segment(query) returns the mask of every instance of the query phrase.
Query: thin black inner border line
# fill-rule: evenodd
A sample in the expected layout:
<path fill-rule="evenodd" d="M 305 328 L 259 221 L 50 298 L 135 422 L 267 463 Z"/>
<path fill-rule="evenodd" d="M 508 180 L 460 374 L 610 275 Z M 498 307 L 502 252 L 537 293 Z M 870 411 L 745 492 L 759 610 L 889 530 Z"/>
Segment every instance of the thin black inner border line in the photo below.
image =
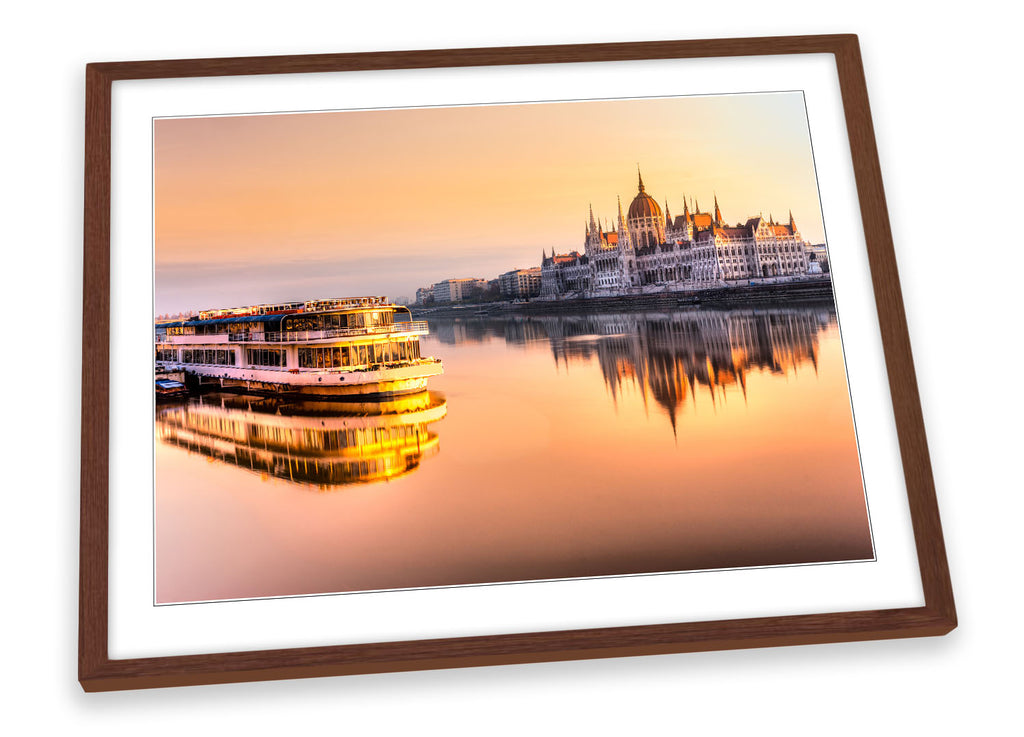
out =
<path fill-rule="evenodd" d="M 280 595 L 161 603 L 156 600 L 156 491 L 155 436 L 151 444 L 152 478 L 151 552 L 152 556 L 151 575 L 152 607 L 157 608 L 289 599 L 296 599 L 433 590 L 594 580 L 755 570 L 765 570 L 877 562 L 878 556 L 866 486 L 859 438 L 834 283 L 830 276 L 832 303 L 836 316 L 850 411 L 869 533 L 873 558 L 754 566 L 598 575 L 560 578 L 501 581 L 446 585 Z M 155 315 L 156 284 L 155 263 L 155 214 L 156 206 L 155 183 L 155 123 L 159 120 L 172 120 L 282 115 L 292 115 L 512 106 L 523 105 L 645 101 L 654 100 L 792 94 L 801 95 L 821 220 L 827 256 L 828 252 L 828 238 L 805 92 L 802 88 L 718 93 L 699 93 L 683 95 L 658 95 L 611 98 L 577 98 L 554 100 L 535 100 L 433 105 L 389 106 L 337 109 L 290 110 L 151 117 L 151 259 L 152 285 L 151 314 Z M 153 427 L 155 427 L 156 401 L 154 395 L 151 401 Z"/>

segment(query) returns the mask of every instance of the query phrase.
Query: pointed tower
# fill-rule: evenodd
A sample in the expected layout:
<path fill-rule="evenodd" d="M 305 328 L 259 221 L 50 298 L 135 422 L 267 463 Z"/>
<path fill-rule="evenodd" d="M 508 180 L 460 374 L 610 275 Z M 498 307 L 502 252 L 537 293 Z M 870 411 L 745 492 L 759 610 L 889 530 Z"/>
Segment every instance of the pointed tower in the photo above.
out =
<path fill-rule="evenodd" d="M 672 227 L 672 220 L 670 212 L 667 197 L 665 203 L 666 227 L 667 229 Z"/>
<path fill-rule="evenodd" d="M 587 231 L 587 236 L 585 242 L 585 252 L 589 254 L 592 248 L 600 248 L 600 242 L 599 227 L 594 216 L 592 204 L 589 204 L 589 223 Z"/>
<path fill-rule="evenodd" d="M 621 248 L 627 249 L 631 247 L 631 241 L 625 217 L 624 217 L 621 203 L 621 199 L 617 194 L 618 214 L 618 241 Z"/>
<path fill-rule="evenodd" d="M 693 241 L 693 216 L 688 205 L 686 197 L 684 195 L 684 206 L 683 219 L 684 237 L 686 241 Z"/>
<path fill-rule="evenodd" d="M 791 209 L 789 212 L 789 221 L 788 226 L 790 230 L 791 234 L 796 234 L 797 230 Z"/>
<path fill-rule="evenodd" d="M 714 199 L 714 219 L 715 225 L 720 227 L 723 225 L 723 221 L 720 209 L 718 203 L 717 199 L 717 195 L 715 192 Z"/>
<path fill-rule="evenodd" d="M 641 174 L 639 165 L 637 166 L 638 172 L 638 193 L 645 193 L 645 189 Z"/>

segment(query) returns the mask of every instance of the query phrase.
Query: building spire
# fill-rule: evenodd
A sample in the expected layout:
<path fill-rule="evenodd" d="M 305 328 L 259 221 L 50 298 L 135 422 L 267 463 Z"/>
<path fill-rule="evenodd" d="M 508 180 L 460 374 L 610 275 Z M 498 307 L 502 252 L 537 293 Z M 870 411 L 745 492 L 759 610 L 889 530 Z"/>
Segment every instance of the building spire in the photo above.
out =
<path fill-rule="evenodd" d="M 714 208 L 715 206 L 714 215 L 715 221 L 717 225 L 721 225 L 723 221 L 722 218 L 717 199 L 717 195 L 715 192 L 714 197 Z"/>
<path fill-rule="evenodd" d="M 690 215 L 690 211 L 688 206 L 687 199 L 684 194 L 683 200 L 684 198 L 684 211 L 683 215 L 685 220 L 688 221 L 691 219 Z"/>
<path fill-rule="evenodd" d="M 672 220 L 670 212 L 667 197 L 665 203 L 666 227 L 669 228 L 672 226 Z"/>
<path fill-rule="evenodd" d="M 589 226 L 589 234 L 593 234 L 597 232 L 597 227 L 594 216 L 592 207 L 592 203 L 590 203 L 589 208 L 590 219 Z"/>
<path fill-rule="evenodd" d="M 631 238 L 627 227 L 627 223 L 622 210 L 621 198 L 617 194 L 618 214 L 618 232 L 619 230 L 618 243 L 619 247 L 628 249 L 632 247 Z"/>
<path fill-rule="evenodd" d="M 638 173 L 638 193 L 645 193 L 645 189 L 640 170 L 639 164 L 637 165 Z"/>
<path fill-rule="evenodd" d="M 789 227 L 792 233 L 796 233 L 796 228 L 795 223 L 791 209 L 789 211 Z"/>

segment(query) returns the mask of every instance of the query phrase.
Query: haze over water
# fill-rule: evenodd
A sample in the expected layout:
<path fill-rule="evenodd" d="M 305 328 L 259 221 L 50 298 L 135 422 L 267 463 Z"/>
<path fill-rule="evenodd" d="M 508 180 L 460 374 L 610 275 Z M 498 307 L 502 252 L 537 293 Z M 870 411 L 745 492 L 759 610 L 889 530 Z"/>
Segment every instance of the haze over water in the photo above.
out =
<path fill-rule="evenodd" d="M 158 406 L 156 450 L 156 586 L 158 603 L 866 559 L 873 556 L 839 335 L 833 310 L 820 308 L 431 319 L 422 354 L 442 357 L 446 373 L 430 380 L 431 394 L 402 399 L 379 409 L 207 394 L 184 405 Z"/>

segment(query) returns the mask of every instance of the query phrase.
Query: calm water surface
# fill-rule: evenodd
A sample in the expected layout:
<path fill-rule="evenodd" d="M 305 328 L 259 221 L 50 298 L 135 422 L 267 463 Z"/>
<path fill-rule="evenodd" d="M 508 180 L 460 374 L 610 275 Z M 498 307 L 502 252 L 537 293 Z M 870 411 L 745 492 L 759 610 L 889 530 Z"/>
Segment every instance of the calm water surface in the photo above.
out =
<path fill-rule="evenodd" d="M 835 312 L 819 308 L 432 320 L 422 353 L 444 359 L 445 375 L 431 379 L 429 392 L 384 403 L 297 402 L 223 394 L 158 407 L 156 434 L 156 590 L 159 603 L 861 559 L 873 556 Z"/>

